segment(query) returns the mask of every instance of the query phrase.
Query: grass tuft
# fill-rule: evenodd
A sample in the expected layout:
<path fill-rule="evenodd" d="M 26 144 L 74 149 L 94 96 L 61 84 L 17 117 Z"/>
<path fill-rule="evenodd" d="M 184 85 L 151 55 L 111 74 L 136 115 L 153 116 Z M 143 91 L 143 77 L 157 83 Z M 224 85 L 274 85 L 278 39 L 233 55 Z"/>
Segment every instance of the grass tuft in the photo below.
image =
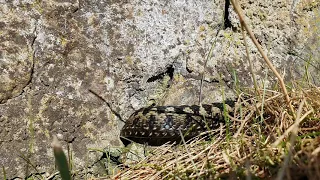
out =
<path fill-rule="evenodd" d="M 320 179 L 320 140 L 319 136 L 320 128 L 320 88 L 315 87 L 311 89 L 303 89 L 289 92 L 292 101 L 292 105 L 295 111 L 295 115 L 292 114 L 286 103 L 285 95 L 279 92 L 262 89 L 260 93 L 264 94 L 265 98 L 261 99 L 250 98 L 245 100 L 239 98 L 236 108 L 241 107 L 241 111 L 236 112 L 231 122 L 230 131 L 232 137 L 227 140 L 225 127 L 221 130 L 225 133 L 206 132 L 214 138 L 210 141 L 206 141 L 200 136 L 188 142 L 177 146 L 167 145 L 152 148 L 150 155 L 139 162 L 135 164 L 126 164 L 120 172 L 111 178 L 116 179 L 215 179 L 224 178 L 271 179 L 295 179 L 299 178 Z M 261 109 L 263 104 L 263 119 L 260 113 L 257 113 L 256 108 Z"/>

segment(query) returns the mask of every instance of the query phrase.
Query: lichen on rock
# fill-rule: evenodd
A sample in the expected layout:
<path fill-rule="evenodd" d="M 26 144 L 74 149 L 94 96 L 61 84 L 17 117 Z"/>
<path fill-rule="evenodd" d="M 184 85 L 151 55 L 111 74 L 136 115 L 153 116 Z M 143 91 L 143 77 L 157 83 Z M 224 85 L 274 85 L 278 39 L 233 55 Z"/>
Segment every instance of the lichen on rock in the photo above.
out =
<path fill-rule="evenodd" d="M 224 0 L 184 1 L 101 1 L 55 0 L 41 1 L 31 0 L 29 1 L 12 1 L 0 2 L 0 146 L 0 166 L 4 167 L 8 178 L 25 178 L 36 172 L 45 173 L 43 177 L 54 173 L 53 156 L 49 156 L 51 150 L 50 145 L 53 135 L 59 135 L 64 149 L 69 149 L 69 156 L 73 158 L 73 170 L 77 171 L 80 179 L 83 174 L 82 170 L 89 164 L 91 168 L 87 169 L 90 173 L 96 174 L 107 167 L 92 167 L 104 155 L 89 150 L 121 145 L 119 133 L 123 123 L 115 113 L 119 114 L 125 120 L 136 110 L 147 105 L 153 101 L 160 105 L 197 104 L 199 99 L 200 83 L 203 72 L 202 102 L 207 103 L 221 101 L 223 92 L 229 97 L 233 97 L 234 79 L 235 74 L 243 86 L 252 86 L 243 40 L 238 19 L 231 7 L 229 10 L 232 27 L 224 29 L 219 27 L 223 24 Z M 312 56 L 318 56 L 315 44 L 320 42 L 310 28 L 317 26 L 313 19 L 318 10 L 319 5 L 301 1 L 294 6 L 284 0 L 270 1 L 241 1 L 249 23 L 260 43 L 278 69 L 286 72 L 286 79 L 303 78 L 305 60 Z M 263 80 L 267 69 L 252 43 L 248 42 L 258 81 Z M 317 62 L 314 57 L 311 61 L 314 66 L 309 66 L 313 77 L 318 77 Z M 107 104 L 89 91 L 93 90 L 107 101 Z M 29 162 L 38 169 L 33 169 Z M 208 56 L 211 48 L 212 55 Z"/>

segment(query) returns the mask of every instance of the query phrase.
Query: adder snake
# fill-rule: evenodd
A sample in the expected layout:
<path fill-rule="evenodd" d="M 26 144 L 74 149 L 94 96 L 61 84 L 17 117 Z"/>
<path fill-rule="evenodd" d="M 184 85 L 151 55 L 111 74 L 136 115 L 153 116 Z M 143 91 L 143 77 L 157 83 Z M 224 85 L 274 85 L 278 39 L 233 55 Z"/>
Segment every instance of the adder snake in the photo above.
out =
<path fill-rule="evenodd" d="M 161 145 L 167 142 L 180 142 L 181 138 L 181 134 L 183 134 L 186 141 L 210 129 L 216 129 L 220 127 L 220 123 L 225 123 L 224 112 L 226 112 L 231 115 L 233 114 L 234 101 L 228 101 L 224 103 L 215 103 L 208 105 L 203 104 L 202 106 L 195 105 L 187 106 L 189 105 L 175 106 L 152 106 L 140 109 L 131 115 L 122 129 L 120 135 L 121 139 L 125 145 L 133 141 L 142 144 L 147 144 L 153 146 Z"/>

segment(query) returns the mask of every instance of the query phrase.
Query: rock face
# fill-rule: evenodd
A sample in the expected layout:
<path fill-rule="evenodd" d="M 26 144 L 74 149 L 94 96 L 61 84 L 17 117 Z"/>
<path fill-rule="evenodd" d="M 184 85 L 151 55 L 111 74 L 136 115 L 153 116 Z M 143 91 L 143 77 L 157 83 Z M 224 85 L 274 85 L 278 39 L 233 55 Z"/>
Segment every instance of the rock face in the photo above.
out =
<path fill-rule="evenodd" d="M 229 7 L 229 19 L 231 23 L 223 29 L 223 20 L 225 1 L 197 0 L 155 1 L 115 1 L 105 0 L 99 1 L 59 0 L 37 1 L 28 1 L 0 1 L 0 165 L 4 168 L 7 178 L 19 177 L 24 178 L 37 174 L 45 177 L 55 172 L 53 155 L 50 145 L 53 135 L 58 136 L 71 160 L 72 167 L 79 177 L 83 175 L 82 170 L 88 165 L 87 171 L 94 174 L 105 171 L 95 163 L 102 157 L 101 153 L 89 149 L 101 149 L 111 146 L 121 146 L 119 139 L 119 131 L 123 124 L 116 114 L 125 119 L 136 110 L 154 101 L 160 105 L 198 104 L 200 81 L 205 70 L 202 94 L 202 101 L 206 103 L 221 101 L 223 92 L 226 97 L 232 97 L 236 77 L 242 86 L 252 86 L 242 35 L 236 13 Z M 287 80 L 306 78 L 312 82 L 318 84 L 319 55 L 319 1 L 278 1 L 246 0 L 241 3 L 250 25 L 259 41 L 277 68 L 286 75 Z M 248 38 L 251 55 L 258 81 L 263 80 L 268 69 Z M 106 100 L 108 105 L 91 92 L 95 92 Z M 273 82 L 274 78 L 269 70 L 269 82 Z M 305 76 L 305 67 L 308 67 L 309 75 Z M 0 173 L 1 180 L 4 173 Z"/>

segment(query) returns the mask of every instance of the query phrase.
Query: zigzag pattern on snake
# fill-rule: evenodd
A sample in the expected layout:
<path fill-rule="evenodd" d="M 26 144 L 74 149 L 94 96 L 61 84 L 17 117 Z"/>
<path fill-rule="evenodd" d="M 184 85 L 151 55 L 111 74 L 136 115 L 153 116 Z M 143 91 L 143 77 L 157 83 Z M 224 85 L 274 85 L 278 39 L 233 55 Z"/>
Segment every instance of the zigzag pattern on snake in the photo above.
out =
<path fill-rule="evenodd" d="M 133 141 L 142 144 L 147 144 L 153 146 L 161 145 L 167 142 L 181 142 L 181 132 L 184 136 L 184 140 L 188 140 L 196 136 L 205 131 L 219 128 L 221 123 L 225 124 L 224 111 L 231 115 L 233 114 L 234 101 L 227 101 L 224 103 L 218 103 L 198 105 L 164 106 L 152 106 L 140 109 L 131 115 L 120 132 L 120 137 L 124 144 L 126 145 Z"/>

